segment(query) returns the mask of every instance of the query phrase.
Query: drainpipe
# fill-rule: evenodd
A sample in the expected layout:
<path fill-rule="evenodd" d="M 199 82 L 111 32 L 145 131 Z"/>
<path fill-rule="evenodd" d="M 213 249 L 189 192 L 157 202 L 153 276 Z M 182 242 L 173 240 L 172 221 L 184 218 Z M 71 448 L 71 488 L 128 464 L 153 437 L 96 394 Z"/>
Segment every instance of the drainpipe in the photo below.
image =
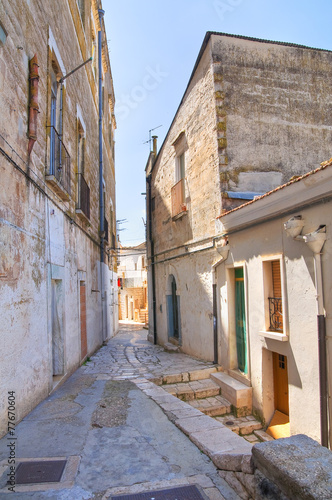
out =
<path fill-rule="evenodd" d="M 152 289 L 153 313 L 153 334 L 154 344 L 157 345 L 157 331 L 156 308 L 156 297 L 155 274 L 155 263 L 154 246 L 154 242 L 152 236 L 152 203 L 151 205 L 152 198 L 151 187 L 152 175 L 151 173 L 147 176 L 148 194 L 148 205 L 149 223 L 148 238 L 150 243 L 151 259 L 151 267 Z"/>
<path fill-rule="evenodd" d="M 321 261 L 322 249 L 326 240 L 326 225 L 320 225 L 317 230 L 302 237 L 304 241 L 314 253 L 315 284 L 316 288 L 317 309 L 318 339 L 319 367 L 320 399 L 321 431 L 321 445 L 328 448 L 328 391 L 327 382 L 328 378 L 327 367 L 326 330 L 325 310 L 324 305 L 323 287 L 322 266 Z"/>
<path fill-rule="evenodd" d="M 317 314 L 318 334 L 319 360 L 320 394 L 321 429 L 321 445 L 328 448 L 328 391 L 327 380 L 328 376 L 327 365 L 326 338 L 326 321 L 324 311 L 323 288 L 322 272 L 321 257 L 321 253 L 319 253 L 314 255 L 315 270 L 315 277 L 317 297 L 318 316 Z"/>
<path fill-rule="evenodd" d="M 104 231 L 104 208 L 103 185 L 103 146 L 102 123 L 102 112 L 103 108 L 102 97 L 102 29 L 102 21 L 104 14 L 104 10 L 98 9 L 100 28 L 98 32 L 98 63 L 99 85 L 99 175 L 100 219 L 100 249 L 101 295 L 102 331 L 103 340 L 106 340 L 106 335 L 104 321 L 104 271 L 103 267 L 104 261 L 104 240 L 105 236 Z"/>

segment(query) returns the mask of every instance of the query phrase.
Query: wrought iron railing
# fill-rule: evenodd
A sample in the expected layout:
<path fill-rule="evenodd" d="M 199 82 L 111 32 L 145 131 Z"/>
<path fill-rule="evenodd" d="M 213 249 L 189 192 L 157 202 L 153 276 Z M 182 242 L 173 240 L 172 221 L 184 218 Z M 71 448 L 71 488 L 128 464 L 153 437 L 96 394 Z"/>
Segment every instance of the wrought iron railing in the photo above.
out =
<path fill-rule="evenodd" d="M 185 185 L 183 177 L 182 179 L 173 186 L 171 190 L 172 212 L 172 217 L 174 217 L 180 214 L 181 213 L 186 211 L 185 198 Z"/>
<path fill-rule="evenodd" d="M 278 331 L 282 332 L 283 330 L 283 326 L 282 303 L 282 298 L 268 297 L 269 303 L 269 312 L 270 326 L 270 330 L 274 331 Z"/>
<path fill-rule="evenodd" d="M 70 167 L 71 159 L 69 154 L 67 150 L 62 141 L 61 137 L 53 126 L 50 126 L 50 154 L 49 165 L 47 175 L 54 176 L 57 180 L 62 186 L 69 195 L 71 191 L 70 174 Z"/>
<path fill-rule="evenodd" d="M 84 178 L 84 176 L 80 173 L 77 174 L 78 186 L 78 195 L 77 204 L 76 208 L 82 211 L 89 220 L 90 218 L 90 189 Z"/>

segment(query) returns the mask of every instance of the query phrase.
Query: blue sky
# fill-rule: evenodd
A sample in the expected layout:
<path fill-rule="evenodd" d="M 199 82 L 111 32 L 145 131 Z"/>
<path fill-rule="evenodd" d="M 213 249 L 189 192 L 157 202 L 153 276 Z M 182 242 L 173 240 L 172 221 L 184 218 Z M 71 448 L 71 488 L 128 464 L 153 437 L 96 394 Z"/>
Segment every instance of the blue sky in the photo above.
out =
<path fill-rule="evenodd" d="M 163 125 L 152 133 L 158 134 L 158 146 L 162 144 L 181 99 L 187 84 L 206 32 L 215 31 L 299 44 L 332 50 L 332 40 L 330 34 L 332 14 L 332 0 L 139 0 L 103 0 L 109 51 L 115 89 L 117 129 L 115 135 L 115 150 L 117 194 L 117 219 L 127 219 L 120 226 L 120 240 L 123 245 L 133 246 L 144 241 L 145 199 L 141 194 L 145 192 L 145 167 L 149 151 L 149 144 L 144 144 L 149 138 L 149 130 Z"/>

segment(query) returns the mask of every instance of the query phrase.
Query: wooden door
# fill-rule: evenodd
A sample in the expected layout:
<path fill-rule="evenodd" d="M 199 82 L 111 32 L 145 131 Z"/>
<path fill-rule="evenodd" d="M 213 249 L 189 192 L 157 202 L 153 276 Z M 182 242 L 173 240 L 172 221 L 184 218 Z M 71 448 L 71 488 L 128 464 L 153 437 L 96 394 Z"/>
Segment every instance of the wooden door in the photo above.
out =
<path fill-rule="evenodd" d="M 235 309 L 236 331 L 237 358 L 238 362 L 238 369 L 247 375 L 248 370 L 247 363 L 247 351 L 246 328 L 245 294 L 244 287 L 244 275 L 243 268 L 235 268 Z"/>
<path fill-rule="evenodd" d="M 85 282 L 80 282 L 80 311 L 81 333 L 81 360 L 82 360 L 86 357 L 87 353 L 87 342 L 86 319 L 86 295 Z"/>
<path fill-rule="evenodd" d="M 273 352 L 273 362 L 274 384 L 274 391 L 275 409 L 285 414 L 285 415 L 289 415 L 288 383 L 287 358 L 286 356 Z"/>

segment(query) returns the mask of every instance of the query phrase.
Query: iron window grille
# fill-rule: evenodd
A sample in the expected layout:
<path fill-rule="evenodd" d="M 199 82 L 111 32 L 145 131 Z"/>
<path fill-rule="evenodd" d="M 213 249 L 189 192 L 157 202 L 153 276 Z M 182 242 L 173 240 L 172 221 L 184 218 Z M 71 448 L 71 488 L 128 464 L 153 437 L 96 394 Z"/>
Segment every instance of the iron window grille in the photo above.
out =
<path fill-rule="evenodd" d="M 90 189 L 87 183 L 84 178 L 83 174 L 79 173 L 77 174 L 78 186 L 78 198 L 77 205 L 76 209 L 82 211 L 89 220 L 90 218 Z"/>
<path fill-rule="evenodd" d="M 70 171 L 71 159 L 69 153 L 64 145 L 61 137 L 58 133 L 54 126 L 49 126 L 50 130 L 50 160 L 47 175 L 54 176 L 62 187 L 64 188 L 66 192 L 70 195 L 71 191 L 70 178 Z"/>
<path fill-rule="evenodd" d="M 268 298 L 269 302 L 269 314 L 270 326 L 270 330 L 273 331 L 283 332 L 283 326 L 282 303 L 282 298 L 274 297 L 270 297 Z"/>

